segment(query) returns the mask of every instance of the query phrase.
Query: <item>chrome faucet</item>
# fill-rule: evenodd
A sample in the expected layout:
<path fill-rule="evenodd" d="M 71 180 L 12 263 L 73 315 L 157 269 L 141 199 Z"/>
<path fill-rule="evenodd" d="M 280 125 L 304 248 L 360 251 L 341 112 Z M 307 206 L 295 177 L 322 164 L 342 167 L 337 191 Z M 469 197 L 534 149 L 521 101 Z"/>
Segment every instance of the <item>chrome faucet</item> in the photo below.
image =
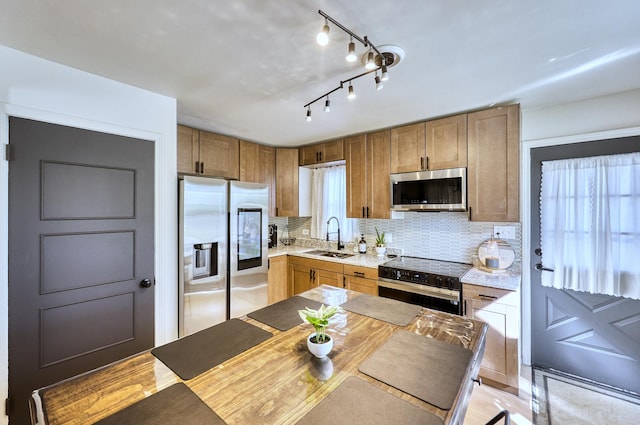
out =
<path fill-rule="evenodd" d="M 344 248 L 344 244 L 341 243 L 340 234 L 340 224 L 338 218 L 334 216 L 332 216 L 327 222 L 327 229 L 326 240 L 329 241 L 329 235 L 336 232 L 329 232 L 329 224 L 333 218 L 337 221 L 337 250 L 340 250 Z"/>

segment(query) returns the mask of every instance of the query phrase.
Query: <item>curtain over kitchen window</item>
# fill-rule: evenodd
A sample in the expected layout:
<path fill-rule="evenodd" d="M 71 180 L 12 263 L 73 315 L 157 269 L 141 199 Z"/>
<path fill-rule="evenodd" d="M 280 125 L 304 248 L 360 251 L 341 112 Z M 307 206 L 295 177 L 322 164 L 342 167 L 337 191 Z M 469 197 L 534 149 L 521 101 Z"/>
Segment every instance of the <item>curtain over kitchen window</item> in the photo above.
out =
<path fill-rule="evenodd" d="M 349 242 L 352 238 L 352 220 L 346 218 L 346 168 L 343 164 L 339 166 L 317 168 L 313 170 L 312 179 L 313 188 L 312 209 L 311 238 L 325 239 L 327 232 L 327 222 L 330 217 L 334 216 L 338 218 L 340 224 L 341 238 L 342 242 Z M 337 224 L 332 220 L 329 229 L 331 233 L 330 240 L 336 240 Z"/>
<path fill-rule="evenodd" d="M 541 201 L 541 242 L 543 267 L 554 271 L 542 270 L 542 282 L 544 286 L 640 299 L 640 153 L 626 154 L 542 162 Z"/>

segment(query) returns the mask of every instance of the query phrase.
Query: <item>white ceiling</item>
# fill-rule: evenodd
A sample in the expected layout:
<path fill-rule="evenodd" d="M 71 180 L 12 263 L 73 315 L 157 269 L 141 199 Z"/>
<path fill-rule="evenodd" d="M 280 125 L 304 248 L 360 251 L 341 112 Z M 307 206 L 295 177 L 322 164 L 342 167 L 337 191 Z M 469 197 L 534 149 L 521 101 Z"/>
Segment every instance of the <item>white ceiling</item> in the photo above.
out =
<path fill-rule="evenodd" d="M 179 123 L 277 146 L 297 145 L 504 103 L 518 102 L 527 109 L 640 88 L 640 0 L 625 0 L 264 0 L 0 0 L 0 44 L 177 99 Z M 353 81 L 358 98 L 348 101 L 345 88 L 331 95 L 331 113 L 322 112 L 323 101 L 312 105 L 312 122 L 305 122 L 305 104 L 363 71 L 362 63 L 350 64 L 344 60 L 349 36 L 331 24 L 330 44 L 323 48 L 315 44 L 315 35 L 325 22 L 317 12 L 319 8 L 361 37 L 367 35 L 374 45 L 395 44 L 407 52 L 402 64 L 390 69 L 390 80 L 377 92 L 371 75 Z"/>

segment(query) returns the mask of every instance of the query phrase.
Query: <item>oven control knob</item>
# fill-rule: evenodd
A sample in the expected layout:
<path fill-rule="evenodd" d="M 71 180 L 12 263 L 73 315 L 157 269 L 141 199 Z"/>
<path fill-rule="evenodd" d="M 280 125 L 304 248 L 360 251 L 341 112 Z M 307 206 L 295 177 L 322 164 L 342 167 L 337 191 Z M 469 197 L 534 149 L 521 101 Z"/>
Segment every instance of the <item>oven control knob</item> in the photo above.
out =
<path fill-rule="evenodd" d="M 435 280 L 437 288 L 438 287 L 442 287 L 443 285 L 443 278 L 440 276 L 436 276 Z"/>
<path fill-rule="evenodd" d="M 453 279 L 451 278 L 447 278 L 446 281 L 447 285 L 446 285 L 449 290 L 453 289 Z"/>

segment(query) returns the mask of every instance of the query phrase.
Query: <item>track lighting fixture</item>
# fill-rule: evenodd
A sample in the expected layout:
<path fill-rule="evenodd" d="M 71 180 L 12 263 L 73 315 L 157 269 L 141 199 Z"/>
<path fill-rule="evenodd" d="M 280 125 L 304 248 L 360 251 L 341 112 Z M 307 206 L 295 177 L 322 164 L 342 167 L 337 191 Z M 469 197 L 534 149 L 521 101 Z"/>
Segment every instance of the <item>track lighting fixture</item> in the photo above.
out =
<path fill-rule="evenodd" d="M 366 59 L 365 69 L 370 70 L 377 68 L 376 64 L 375 64 L 373 51 L 370 49 L 367 55 L 367 61 Z"/>
<path fill-rule="evenodd" d="M 387 81 L 389 80 L 389 76 L 387 71 L 387 67 L 384 61 L 381 67 L 381 80 L 383 81 Z"/>
<path fill-rule="evenodd" d="M 375 80 L 376 86 L 376 90 L 381 90 L 384 86 L 381 81 L 380 77 L 376 74 L 378 73 L 376 71 Z"/>
<path fill-rule="evenodd" d="M 316 39 L 317 43 L 321 46 L 326 46 L 328 43 L 329 39 L 328 37 L 330 29 L 328 25 L 328 22 L 326 17 L 325 19 L 325 23 L 320 32 L 317 34 Z"/>
<path fill-rule="evenodd" d="M 355 62 L 357 58 L 354 39 L 358 41 L 366 48 L 368 48 L 365 64 L 366 71 L 360 74 L 339 82 L 339 86 L 327 92 L 303 106 L 307 109 L 306 120 L 311 122 L 311 112 L 310 105 L 326 97 L 324 111 L 330 112 L 330 104 L 329 95 L 343 88 L 345 83 L 349 83 L 348 90 L 348 99 L 353 99 L 356 97 L 352 82 L 354 80 L 364 76 L 375 72 L 374 80 L 376 84 L 376 89 L 379 90 L 383 88 L 383 81 L 387 81 L 389 77 L 387 70 L 387 65 L 391 66 L 395 64 L 393 60 L 390 63 L 386 61 L 385 55 L 365 36 L 361 38 L 321 10 L 317 12 L 326 19 L 321 30 L 317 35 L 316 40 L 320 45 L 324 46 L 328 44 L 329 22 L 343 31 L 350 36 L 350 41 L 348 45 L 348 53 L 345 59 L 349 62 Z M 379 76 L 377 71 L 381 71 Z"/>
<path fill-rule="evenodd" d="M 345 59 L 349 62 L 354 62 L 357 60 L 357 56 L 355 52 L 355 44 L 353 41 L 353 37 L 351 37 L 351 40 L 348 46 L 348 54 Z"/>

